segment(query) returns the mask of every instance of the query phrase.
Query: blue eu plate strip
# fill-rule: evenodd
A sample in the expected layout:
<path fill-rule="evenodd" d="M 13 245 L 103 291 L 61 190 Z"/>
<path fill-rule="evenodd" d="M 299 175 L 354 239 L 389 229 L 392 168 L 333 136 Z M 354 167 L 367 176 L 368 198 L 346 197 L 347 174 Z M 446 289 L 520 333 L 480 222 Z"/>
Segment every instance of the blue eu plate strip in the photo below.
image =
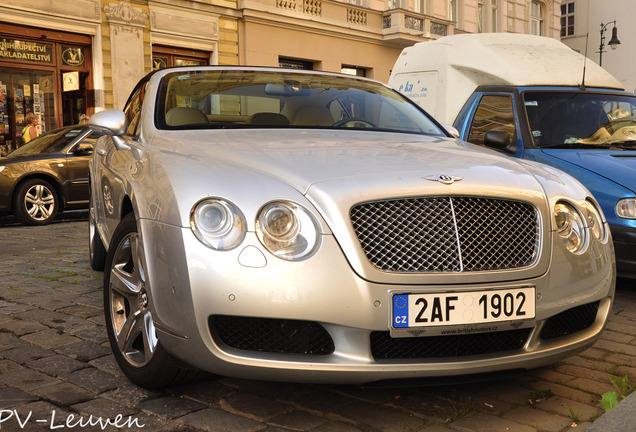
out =
<path fill-rule="evenodd" d="M 408 327 L 409 320 L 408 311 L 408 295 L 393 295 L 393 328 L 401 328 Z"/>

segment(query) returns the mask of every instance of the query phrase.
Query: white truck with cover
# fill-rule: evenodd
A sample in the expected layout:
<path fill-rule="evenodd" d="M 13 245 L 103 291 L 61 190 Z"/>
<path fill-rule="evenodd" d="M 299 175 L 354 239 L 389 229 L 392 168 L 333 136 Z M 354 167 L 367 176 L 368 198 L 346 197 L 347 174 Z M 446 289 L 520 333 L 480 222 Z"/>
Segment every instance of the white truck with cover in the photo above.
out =
<path fill-rule="evenodd" d="M 594 62 L 555 39 L 528 35 L 503 33 L 448 35 L 432 42 L 423 42 L 404 49 L 393 68 L 389 84 L 417 103 L 442 123 L 454 125 L 463 140 L 520 158 L 551 165 L 575 177 L 591 191 L 601 206 L 610 226 L 616 252 L 618 276 L 636 278 L 636 94 L 625 91 L 620 82 Z"/>

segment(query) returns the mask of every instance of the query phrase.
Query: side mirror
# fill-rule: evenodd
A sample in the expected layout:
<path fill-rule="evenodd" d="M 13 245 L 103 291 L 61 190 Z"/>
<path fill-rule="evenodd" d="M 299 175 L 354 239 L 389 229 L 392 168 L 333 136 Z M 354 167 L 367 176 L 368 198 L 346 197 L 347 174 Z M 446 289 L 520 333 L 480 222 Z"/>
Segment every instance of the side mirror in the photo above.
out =
<path fill-rule="evenodd" d="M 121 136 L 121 135 L 125 134 L 127 127 L 126 116 L 124 112 L 119 110 L 109 110 L 99 112 L 91 116 L 89 120 L 89 127 L 94 131 L 101 134 L 111 136 L 115 147 L 119 150 L 130 149 L 130 147 Z"/>
<path fill-rule="evenodd" d="M 75 146 L 73 150 L 73 154 L 80 156 L 83 155 L 87 155 L 92 154 L 94 148 L 93 144 L 80 142 L 80 143 Z"/>
<path fill-rule="evenodd" d="M 89 127 L 96 132 L 106 135 L 115 136 L 123 135 L 126 131 L 126 117 L 124 112 L 119 110 L 108 110 L 99 112 L 90 117 L 89 122 Z"/>
<path fill-rule="evenodd" d="M 442 125 L 446 130 L 449 133 L 454 137 L 457 138 L 461 137 L 459 132 L 454 126 L 447 124 L 442 124 Z"/>
<path fill-rule="evenodd" d="M 502 131 L 490 130 L 485 133 L 484 138 L 484 145 L 491 148 L 498 150 L 514 153 L 516 152 L 516 145 L 511 144 L 511 137 L 508 132 Z"/>

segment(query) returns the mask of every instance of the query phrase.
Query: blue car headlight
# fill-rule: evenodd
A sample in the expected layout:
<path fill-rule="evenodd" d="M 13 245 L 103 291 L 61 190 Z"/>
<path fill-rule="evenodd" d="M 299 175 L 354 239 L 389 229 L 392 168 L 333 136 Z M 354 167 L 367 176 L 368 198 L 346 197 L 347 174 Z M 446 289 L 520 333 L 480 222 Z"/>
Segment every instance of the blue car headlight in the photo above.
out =
<path fill-rule="evenodd" d="M 616 213 L 618 217 L 626 219 L 636 219 L 636 198 L 627 198 L 619 200 L 616 206 Z"/>

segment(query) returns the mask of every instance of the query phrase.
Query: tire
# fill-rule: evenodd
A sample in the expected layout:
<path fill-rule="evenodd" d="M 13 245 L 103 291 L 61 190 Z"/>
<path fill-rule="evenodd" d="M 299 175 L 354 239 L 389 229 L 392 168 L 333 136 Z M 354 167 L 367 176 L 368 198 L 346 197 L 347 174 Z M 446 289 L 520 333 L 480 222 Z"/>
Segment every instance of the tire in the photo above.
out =
<path fill-rule="evenodd" d="M 105 266 L 107 252 L 100 236 L 96 228 L 92 198 L 91 199 L 91 203 L 89 207 L 89 262 L 92 269 L 96 271 L 103 271 Z"/>
<path fill-rule="evenodd" d="M 57 214 L 59 207 L 59 202 L 57 193 L 55 189 L 48 181 L 40 179 L 30 179 L 21 184 L 18 188 L 14 196 L 14 216 L 22 223 L 26 225 L 42 225 L 47 224 L 54 220 Z"/>
<path fill-rule="evenodd" d="M 186 366 L 167 352 L 158 339 L 154 326 L 152 312 L 149 308 L 148 295 L 149 288 L 143 267 L 141 240 L 133 212 L 123 218 L 115 232 L 106 259 L 104 278 L 104 303 L 106 327 L 112 351 L 120 368 L 132 382 L 142 387 L 151 388 L 170 386 L 194 379 L 200 372 Z"/>

